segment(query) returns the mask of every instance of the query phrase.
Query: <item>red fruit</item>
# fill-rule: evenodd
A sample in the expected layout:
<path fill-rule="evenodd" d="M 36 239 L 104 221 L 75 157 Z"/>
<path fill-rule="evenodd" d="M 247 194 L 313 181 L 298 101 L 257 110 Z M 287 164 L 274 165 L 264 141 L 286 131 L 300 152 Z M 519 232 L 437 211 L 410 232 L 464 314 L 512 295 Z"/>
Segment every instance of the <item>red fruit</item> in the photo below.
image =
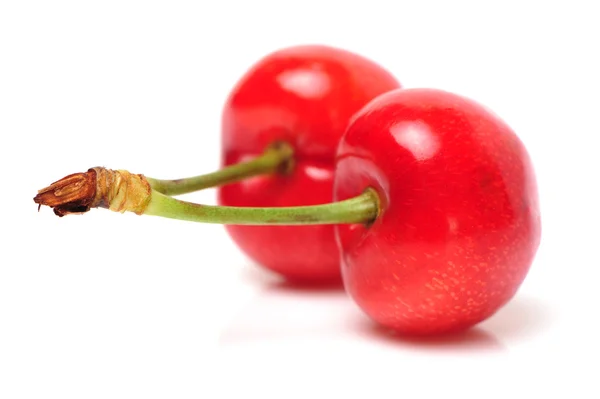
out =
<path fill-rule="evenodd" d="M 407 334 L 432 334 L 466 329 L 492 315 L 514 295 L 527 273 L 540 241 L 541 228 L 536 183 L 533 168 L 526 149 L 511 129 L 495 115 L 473 101 L 443 91 L 423 89 L 412 89 L 391 92 L 378 97 L 357 113 L 340 144 L 335 181 L 335 200 L 342 200 L 359 194 L 369 187 L 375 188 L 381 198 L 381 214 L 371 226 L 353 225 L 336 225 L 337 236 L 342 252 L 342 271 L 344 283 L 350 295 L 369 316 L 383 325 Z"/>
<path fill-rule="evenodd" d="M 324 46 L 301 46 L 282 50 L 265 57 L 250 69 L 233 90 L 224 106 L 222 143 L 224 167 L 260 155 L 267 146 L 279 141 L 285 141 L 293 146 L 295 153 L 295 166 L 291 175 L 261 176 L 221 187 L 219 191 L 219 204 L 233 206 L 276 207 L 319 204 L 330 202 L 333 196 L 333 174 L 336 148 L 351 116 L 363 106 L 378 95 L 401 86 L 392 75 L 373 62 L 358 55 L 342 50 Z M 240 248 L 256 262 L 291 279 L 323 282 L 340 278 L 339 253 L 335 242 L 333 226 L 249 226 L 229 225 L 228 232 Z"/>

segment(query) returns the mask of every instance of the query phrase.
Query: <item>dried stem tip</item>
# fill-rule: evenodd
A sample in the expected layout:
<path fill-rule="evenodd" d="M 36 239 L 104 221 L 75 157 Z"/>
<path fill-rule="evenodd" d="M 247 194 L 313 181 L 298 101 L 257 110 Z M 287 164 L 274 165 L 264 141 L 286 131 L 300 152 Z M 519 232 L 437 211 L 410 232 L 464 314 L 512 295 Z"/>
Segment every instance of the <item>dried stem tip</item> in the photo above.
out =
<path fill-rule="evenodd" d="M 34 198 L 35 203 L 48 206 L 54 209 L 55 215 L 62 216 L 73 213 L 82 213 L 86 212 L 90 209 L 96 193 L 96 173 L 92 168 L 88 172 L 71 174 L 43 189 L 38 191 L 38 193 Z"/>
<path fill-rule="evenodd" d="M 130 211 L 139 214 L 143 214 L 151 198 L 151 187 L 143 175 L 132 174 L 123 170 L 114 170 L 98 167 L 90 169 L 84 173 L 71 174 L 43 189 L 38 191 L 38 193 L 34 198 L 35 203 L 53 208 L 55 214 L 61 217 L 70 214 L 88 212 L 91 208 L 102 207 L 118 212 Z"/>

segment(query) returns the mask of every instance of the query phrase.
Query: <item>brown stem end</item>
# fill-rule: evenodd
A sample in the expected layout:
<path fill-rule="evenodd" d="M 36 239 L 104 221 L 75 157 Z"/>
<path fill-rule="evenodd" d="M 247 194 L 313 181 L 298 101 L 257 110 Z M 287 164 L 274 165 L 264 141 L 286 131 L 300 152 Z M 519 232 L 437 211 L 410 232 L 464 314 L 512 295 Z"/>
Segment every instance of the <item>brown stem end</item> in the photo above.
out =
<path fill-rule="evenodd" d="M 38 209 L 43 205 L 53 208 L 55 214 L 61 217 L 70 214 L 78 214 L 88 212 L 96 195 L 96 173 L 92 168 L 88 172 L 71 174 L 53 183 L 49 186 L 38 191 L 38 193 L 34 198 L 34 202 L 39 205 Z"/>
<path fill-rule="evenodd" d="M 79 214 L 87 212 L 92 208 L 100 207 L 107 208 L 113 211 L 122 213 L 128 211 L 138 214 L 143 214 L 151 198 L 151 187 L 143 175 L 135 174 L 122 170 L 114 170 L 98 167 L 90 169 L 84 173 L 77 173 L 69 175 L 45 188 L 39 191 L 34 200 L 40 207 L 44 205 L 53 208 L 55 214 L 61 217 L 70 214 Z"/>

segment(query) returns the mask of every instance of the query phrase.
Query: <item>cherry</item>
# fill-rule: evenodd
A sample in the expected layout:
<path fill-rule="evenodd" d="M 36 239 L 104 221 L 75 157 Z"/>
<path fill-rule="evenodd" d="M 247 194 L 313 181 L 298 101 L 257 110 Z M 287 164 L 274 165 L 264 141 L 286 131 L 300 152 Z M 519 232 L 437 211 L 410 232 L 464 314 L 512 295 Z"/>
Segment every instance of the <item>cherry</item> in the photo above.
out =
<path fill-rule="evenodd" d="M 338 147 L 333 191 L 335 202 L 309 206 L 285 207 L 249 207 L 207 206 L 178 200 L 160 192 L 164 183 L 126 172 L 95 168 L 84 173 L 72 174 L 39 191 L 34 202 L 52 207 L 58 215 L 83 212 L 95 207 L 191 221 L 237 225 L 333 225 L 342 260 L 341 274 L 347 291 L 365 313 L 382 325 L 407 334 L 421 335 L 446 333 L 467 329 L 491 316 L 514 296 L 527 274 L 540 242 L 541 226 L 535 175 L 528 153 L 516 134 L 497 116 L 472 100 L 444 91 L 429 89 L 392 90 L 378 96 L 354 115 Z M 289 249 L 291 257 L 297 258 L 308 251 L 299 245 Z M 254 187 L 269 187 L 266 183 L 247 183 Z M 309 162 L 300 157 L 298 162 Z"/>
<path fill-rule="evenodd" d="M 219 204 L 228 206 L 277 207 L 319 204 L 331 201 L 333 196 L 333 171 L 337 146 L 352 115 L 368 102 L 381 93 L 400 87 L 396 79 L 379 65 L 357 54 L 327 46 L 298 46 L 280 50 L 265 57 L 253 66 L 240 80 L 232 91 L 224 107 L 222 119 L 223 166 L 235 165 L 258 156 L 267 148 L 278 143 L 287 143 L 294 152 L 290 173 L 264 175 L 219 187 L 218 194 Z M 239 248 L 257 263 L 290 279 L 308 282 L 327 282 L 340 279 L 339 253 L 335 241 L 333 227 L 328 225 L 304 226 L 252 226 L 228 225 L 228 232 Z"/>
<path fill-rule="evenodd" d="M 369 316 L 384 325 L 406 333 L 433 333 L 464 329 L 489 317 L 513 296 L 524 279 L 539 245 L 541 229 L 536 183 L 533 167 L 525 147 L 510 128 L 495 115 L 473 101 L 439 90 L 410 89 L 383 94 L 363 108 L 351 123 L 338 151 L 334 198 L 339 201 L 359 194 L 369 187 L 377 191 L 381 202 L 379 217 L 370 225 L 337 225 L 337 237 L 342 253 L 342 269 L 344 284 L 350 295 Z"/>

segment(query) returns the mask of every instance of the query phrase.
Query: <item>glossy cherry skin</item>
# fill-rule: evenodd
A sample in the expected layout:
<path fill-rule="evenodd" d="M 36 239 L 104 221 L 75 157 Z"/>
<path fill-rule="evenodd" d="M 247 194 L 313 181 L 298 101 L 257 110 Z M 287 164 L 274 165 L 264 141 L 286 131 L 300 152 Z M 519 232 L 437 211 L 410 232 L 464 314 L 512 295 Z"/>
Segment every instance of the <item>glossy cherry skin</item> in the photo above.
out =
<path fill-rule="evenodd" d="M 219 205 L 235 206 L 276 207 L 320 204 L 331 202 L 333 195 L 333 173 L 336 149 L 352 115 L 376 96 L 401 86 L 392 75 L 374 62 L 351 52 L 326 46 L 299 46 L 281 50 L 267 56 L 254 65 L 241 79 L 233 89 L 224 107 L 222 118 L 222 136 L 223 166 L 229 165 L 260 155 L 269 145 L 282 140 L 294 147 L 294 169 L 290 175 L 261 176 L 221 187 L 218 193 Z M 234 242 L 255 262 L 292 280 L 313 283 L 340 281 L 339 253 L 335 240 L 333 226 L 245 226 L 229 225 L 227 229 Z"/>
<path fill-rule="evenodd" d="M 381 205 L 379 217 L 370 225 L 340 225 L 335 228 L 342 255 L 342 271 L 344 284 L 352 298 L 374 321 L 405 334 L 428 334 L 454 332 L 468 328 L 492 315 L 514 295 L 527 274 L 540 242 L 541 228 L 536 181 L 531 161 L 525 147 L 509 126 L 484 107 L 468 99 L 446 92 L 427 89 L 409 89 L 390 92 L 378 97 L 357 113 L 340 144 L 335 181 L 335 198 L 339 200 L 358 195 L 370 186 L 379 194 Z"/>

